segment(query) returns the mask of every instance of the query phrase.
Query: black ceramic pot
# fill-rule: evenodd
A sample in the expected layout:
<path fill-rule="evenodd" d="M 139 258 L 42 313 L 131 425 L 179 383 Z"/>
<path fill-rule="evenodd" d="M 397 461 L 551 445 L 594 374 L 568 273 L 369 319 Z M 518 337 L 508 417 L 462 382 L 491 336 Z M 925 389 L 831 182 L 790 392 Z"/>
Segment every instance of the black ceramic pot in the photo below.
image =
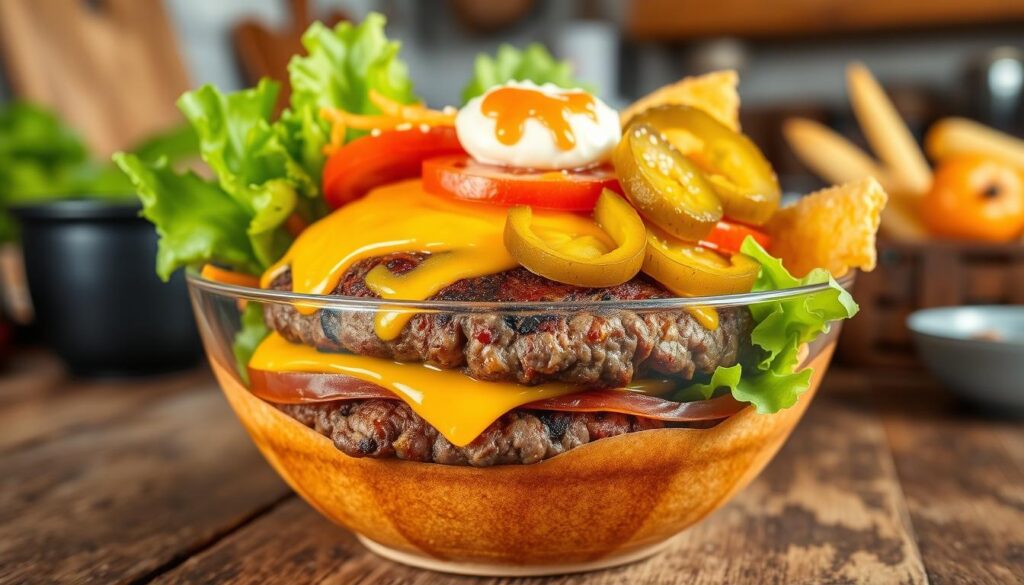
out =
<path fill-rule="evenodd" d="M 200 346 L 183 276 L 180 272 L 165 284 L 154 273 L 157 238 L 153 226 L 137 215 L 140 208 L 137 202 L 115 202 L 92 199 L 70 199 L 17 208 L 13 211 L 20 221 L 28 285 L 36 314 L 36 323 L 45 339 L 77 376 L 114 376 L 151 374 L 194 366 L 200 355 Z"/>

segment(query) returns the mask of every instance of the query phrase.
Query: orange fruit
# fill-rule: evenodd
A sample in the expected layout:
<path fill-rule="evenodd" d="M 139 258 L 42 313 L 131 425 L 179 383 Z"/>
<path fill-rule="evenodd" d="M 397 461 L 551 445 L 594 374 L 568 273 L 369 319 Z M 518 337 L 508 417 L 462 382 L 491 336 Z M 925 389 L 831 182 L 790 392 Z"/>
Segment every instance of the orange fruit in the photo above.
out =
<path fill-rule="evenodd" d="M 921 202 L 922 219 L 932 233 L 945 238 L 992 242 L 1007 242 L 1019 237 L 1024 229 L 1024 176 L 1018 168 L 996 159 L 979 155 L 963 155 L 944 160 L 935 172 L 932 187 Z"/>

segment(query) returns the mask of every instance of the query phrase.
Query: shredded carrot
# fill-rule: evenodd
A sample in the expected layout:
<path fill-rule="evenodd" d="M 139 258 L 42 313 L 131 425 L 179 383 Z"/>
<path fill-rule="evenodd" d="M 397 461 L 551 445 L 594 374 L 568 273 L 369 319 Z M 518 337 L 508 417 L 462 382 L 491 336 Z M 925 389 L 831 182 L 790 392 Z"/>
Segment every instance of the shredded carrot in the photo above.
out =
<path fill-rule="evenodd" d="M 214 265 L 207 263 L 203 267 L 200 273 L 202 277 L 219 283 L 236 285 L 257 288 L 259 287 L 259 278 L 255 276 L 220 268 Z"/>
<path fill-rule="evenodd" d="M 454 124 L 455 113 L 429 109 L 420 103 L 405 105 L 384 95 L 373 89 L 369 89 L 369 100 L 386 115 L 399 118 L 403 121 L 413 124 L 426 124 L 432 126 L 449 126 Z"/>
<path fill-rule="evenodd" d="M 402 103 L 394 100 L 375 89 L 370 89 L 370 102 L 387 116 L 393 116 L 411 124 L 425 124 L 429 126 L 451 126 L 455 124 L 455 114 L 442 112 L 428 109 L 420 103 Z"/>
<path fill-rule="evenodd" d="M 329 141 L 322 149 L 324 154 L 329 156 L 342 147 L 344 144 L 347 128 L 344 123 L 336 121 L 332 123 Z"/>
<path fill-rule="evenodd" d="M 370 102 L 382 111 L 381 115 L 367 115 L 355 114 L 336 108 L 325 107 L 320 109 L 320 117 L 332 124 L 329 143 L 323 146 L 324 155 L 331 155 L 343 145 L 347 129 L 366 130 L 383 130 L 402 129 L 406 126 L 454 126 L 455 110 L 446 108 L 444 111 L 432 110 L 419 103 L 409 105 L 401 103 L 371 89 L 369 95 Z"/>
<path fill-rule="evenodd" d="M 425 124 L 429 126 L 454 126 L 455 122 L 455 113 L 445 113 L 441 111 L 431 110 L 427 109 L 405 120 L 416 125 Z"/>
<path fill-rule="evenodd" d="M 345 127 L 360 130 L 367 130 L 380 129 L 382 130 L 391 129 L 403 123 L 402 119 L 384 115 L 364 115 L 354 114 L 338 109 L 325 107 L 321 109 L 321 116 L 333 124 L 343 124 Z"/>
<path fill-rule="evenodd" d="M 422 103 L 408 104 L 403 104 L 384 95 L 374 89 L 370 89 L 368 95 L 370 102 L 378 108 L 384 114 L 390 116 L 404 119 L 408 116 L 426 110 Z"/>

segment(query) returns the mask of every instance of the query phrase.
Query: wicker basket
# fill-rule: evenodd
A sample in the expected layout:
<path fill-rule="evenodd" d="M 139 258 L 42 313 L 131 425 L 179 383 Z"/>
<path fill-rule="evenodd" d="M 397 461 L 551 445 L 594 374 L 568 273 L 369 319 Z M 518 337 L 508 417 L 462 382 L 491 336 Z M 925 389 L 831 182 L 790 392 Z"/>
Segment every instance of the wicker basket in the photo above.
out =
<path fill-rule="evenodd" d="M 1024 244 L 999 245 L 944 242 L 912 243 L 880 242 L 878 267 L 874 272 L 859 274 L 853 293 L 861 308 L 861 313 L 846 325 L 840 341 L 838 357 L 844 364 L 903 367 L 917 365 L 906 323 L 907 315 L 920 308 L 973 304 L 1024 304 Z"/>

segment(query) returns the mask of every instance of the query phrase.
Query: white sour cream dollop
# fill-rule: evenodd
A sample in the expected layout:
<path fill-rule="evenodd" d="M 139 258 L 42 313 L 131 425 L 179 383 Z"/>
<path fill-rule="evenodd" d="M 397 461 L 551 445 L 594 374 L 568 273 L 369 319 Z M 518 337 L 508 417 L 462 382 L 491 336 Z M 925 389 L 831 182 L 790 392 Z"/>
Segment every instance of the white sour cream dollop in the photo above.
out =
<path fill-rule="evenodd" d="M 504 113 L 499 112 L 489 115 L 484 110 L 484 103 L 491 94 L 506 88 L 517 88 L 528 91 L 518 93 L 524 98 L 542 100 L 546 97 L 558 97 L 584 92 L 578 89 L 564 89 L 551 84 L 538 85 L 528 81 L 513 81 L 490 89 L 486 93 L 471 100 L 459 111 L 455 123 L 458 138 L 465 150 L 476 160 L 483 163 L 545 170 L 582 168 L 606 161 L 621 138 L 621 132 L 618 113 L 598 98 L 587 94 L 593 101 L 592 113 L 567 111 L 568 126 L 575 144 L 566 149 L 559 145 L 555 135 L 538 117 L 525 117 L 522 135 L 514 144 L 507 144 L 498 137 L 498 117 Z M 529 93 L 536 93 L 538 98 L 531 98 Z"/>

